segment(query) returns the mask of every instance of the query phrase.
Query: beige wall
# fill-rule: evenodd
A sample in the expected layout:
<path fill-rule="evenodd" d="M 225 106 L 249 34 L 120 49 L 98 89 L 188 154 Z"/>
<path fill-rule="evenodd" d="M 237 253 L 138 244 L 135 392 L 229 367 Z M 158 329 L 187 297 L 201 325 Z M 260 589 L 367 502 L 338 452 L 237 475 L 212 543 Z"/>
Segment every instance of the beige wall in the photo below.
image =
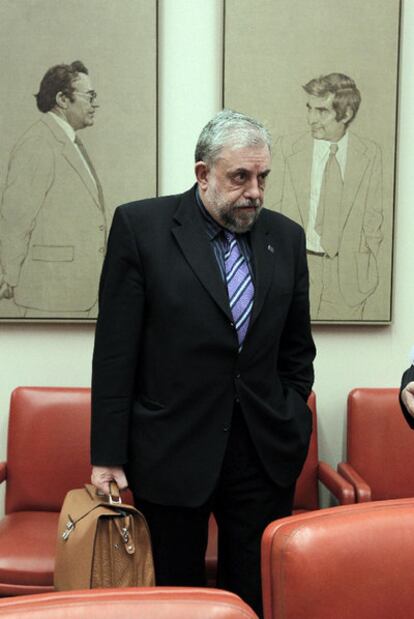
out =
<path fill-rule="evenodd" d="M 414 3 L 406 1 L 403 13 L 400 88 L 399 134 L 393 290 L 394 305 L 392 326 L 336 327 L 319 326 L 313 330 L 318 350 L 315 388 L 318 399 L 320 446 L 321 457 L 334 465 L 343 457 L 346 397 L 349 390 L 357 386 L 397 386 L 402 372 L 408 365 L 409 348 L 414 344 L 414 290 L 413 261 L 414 242 L 414 44 L 410 35 L 414 28 Z M 160 0 L 160 85 L 159 89 L 160 111 L 160 194 L 180 192 L 192 184 L 193 147 L 201 127 L 221 106 L 221 51 L 222 21 L 221 0 Z M 9 393 L 16 385 L 89 385 L 90 369 L 93 340 L 93 327 L 89 325 L 12 325 L 2 323 L 0 327 L 0 458 L 5 457 Z"/>

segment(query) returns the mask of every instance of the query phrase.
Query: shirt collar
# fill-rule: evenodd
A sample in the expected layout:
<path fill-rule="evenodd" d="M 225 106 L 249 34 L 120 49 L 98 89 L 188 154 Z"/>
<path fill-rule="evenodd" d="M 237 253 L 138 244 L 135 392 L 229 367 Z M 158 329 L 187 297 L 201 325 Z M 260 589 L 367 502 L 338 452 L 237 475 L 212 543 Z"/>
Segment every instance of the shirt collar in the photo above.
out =
<path fill-rule="evenodd" d="M 314 139 L 314 152 L 319 158 L 323 159 L 329 152 L 330 146 L 332 142 L 325 140 L 318 140 Z M 349 138 L 347 130 L 342 138 L 337 142 L 338 148 L 337 154 L 341 154 L 346 152 Z"/>
<path fill-rule="evenodd" d="M 70 140 L 73 142 L 75 141 L 76 134 L 74 130 L 70 124 L 52 111 L 47 112 L 56 122 L 63 130 Z"/>
<path fill-rule="evenodd" d="M 205 222 L 206 226 L 206 230 L 208 235 L 211 240 L 218 236 L 225 229 L 215 221 L 207 210 L 203 203 L 200 195 L 198 185 L 195 190 L 196 201 Z"/>

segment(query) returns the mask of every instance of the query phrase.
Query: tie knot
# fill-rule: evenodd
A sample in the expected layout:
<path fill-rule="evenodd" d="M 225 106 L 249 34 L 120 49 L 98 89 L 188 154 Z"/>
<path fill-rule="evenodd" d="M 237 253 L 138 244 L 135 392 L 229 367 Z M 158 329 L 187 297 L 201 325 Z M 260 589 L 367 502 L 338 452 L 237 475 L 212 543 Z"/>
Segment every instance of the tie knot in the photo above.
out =
<path fill-rule="evenodd" d="M 236 237 L 235 238 L 235 234 L 227 230 L 223 230 L 225 240 L 229 246 Z"/>
<path fill-rule="evenodd" d="M 338 146 L 337 143 L 331 143 L 329 148 L 330 150 L 330 154 L 331 154 L 335 156 L 338 150 Z"/>

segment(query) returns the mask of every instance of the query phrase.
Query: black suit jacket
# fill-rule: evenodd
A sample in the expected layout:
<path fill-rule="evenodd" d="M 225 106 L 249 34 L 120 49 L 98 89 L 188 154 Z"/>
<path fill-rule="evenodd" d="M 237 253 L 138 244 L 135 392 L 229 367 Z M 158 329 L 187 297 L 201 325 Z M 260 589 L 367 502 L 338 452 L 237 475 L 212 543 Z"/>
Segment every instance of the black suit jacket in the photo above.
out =
<path fill-rule="evenodd" d="M 406 408 L 401 399 L 401 392 L 409 382 L 414 381 L 414 364 L 403 373 L 400 390 L 400 402 L 403 413 L 405 418 L 412 429 L 414 429 L 414 419 L 409 413 Z"/>
<path fill-rule="evenodd" d="M 218 478 L 229 434 L 234 401 L 238 397 L 253 440 L 267 472 L 275 482 L 287 486 L 297 478 L 306 456 L 311 429 L 311 415 L 305 403 L 313 382 L 314 346 L 310 330 L 308 298 L 308 278 L 303 229 L 281 214 L 263 210 L 251 233 L 255 278 L 255 300 L 249 329 L 240 355 L 226 290 L 196 202 L 194 187 L 185 194 L 140 201 L 118 207 L 115 213 L 100 285 L 100 307 L 95 340 L 92 389 L 92 463 L 96 465 L 125 465 L 131 486 L 142 498 L 163 504 L 195 506 L 203 503 L 211 493 Z"/>

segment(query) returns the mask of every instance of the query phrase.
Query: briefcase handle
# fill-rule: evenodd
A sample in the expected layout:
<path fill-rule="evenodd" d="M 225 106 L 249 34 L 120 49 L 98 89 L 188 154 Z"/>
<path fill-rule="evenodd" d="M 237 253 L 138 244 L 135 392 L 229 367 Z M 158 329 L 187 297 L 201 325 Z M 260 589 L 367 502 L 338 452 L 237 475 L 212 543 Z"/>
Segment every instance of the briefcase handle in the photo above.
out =
<path fill-rule="evenodd" d="M 122 503 L 122 499 L 120 495 L 120 491 L 118 485 L 114 480 L 109 483 L 109 495 L 105 495 L 101 490 L 95 489 L 95 494 L 99 497 L 106 497 L 109 504 L 113 505 L 114 504 L 118 504 Z"/>
<path fill-rule="evenodd" d="M 115 481 L 111 481 L 109 484 L 109 502 L 111 505 L 114 504 L 118 504 L 122 503 L 122 499 L 121 499 L 119 487 Z"/>

